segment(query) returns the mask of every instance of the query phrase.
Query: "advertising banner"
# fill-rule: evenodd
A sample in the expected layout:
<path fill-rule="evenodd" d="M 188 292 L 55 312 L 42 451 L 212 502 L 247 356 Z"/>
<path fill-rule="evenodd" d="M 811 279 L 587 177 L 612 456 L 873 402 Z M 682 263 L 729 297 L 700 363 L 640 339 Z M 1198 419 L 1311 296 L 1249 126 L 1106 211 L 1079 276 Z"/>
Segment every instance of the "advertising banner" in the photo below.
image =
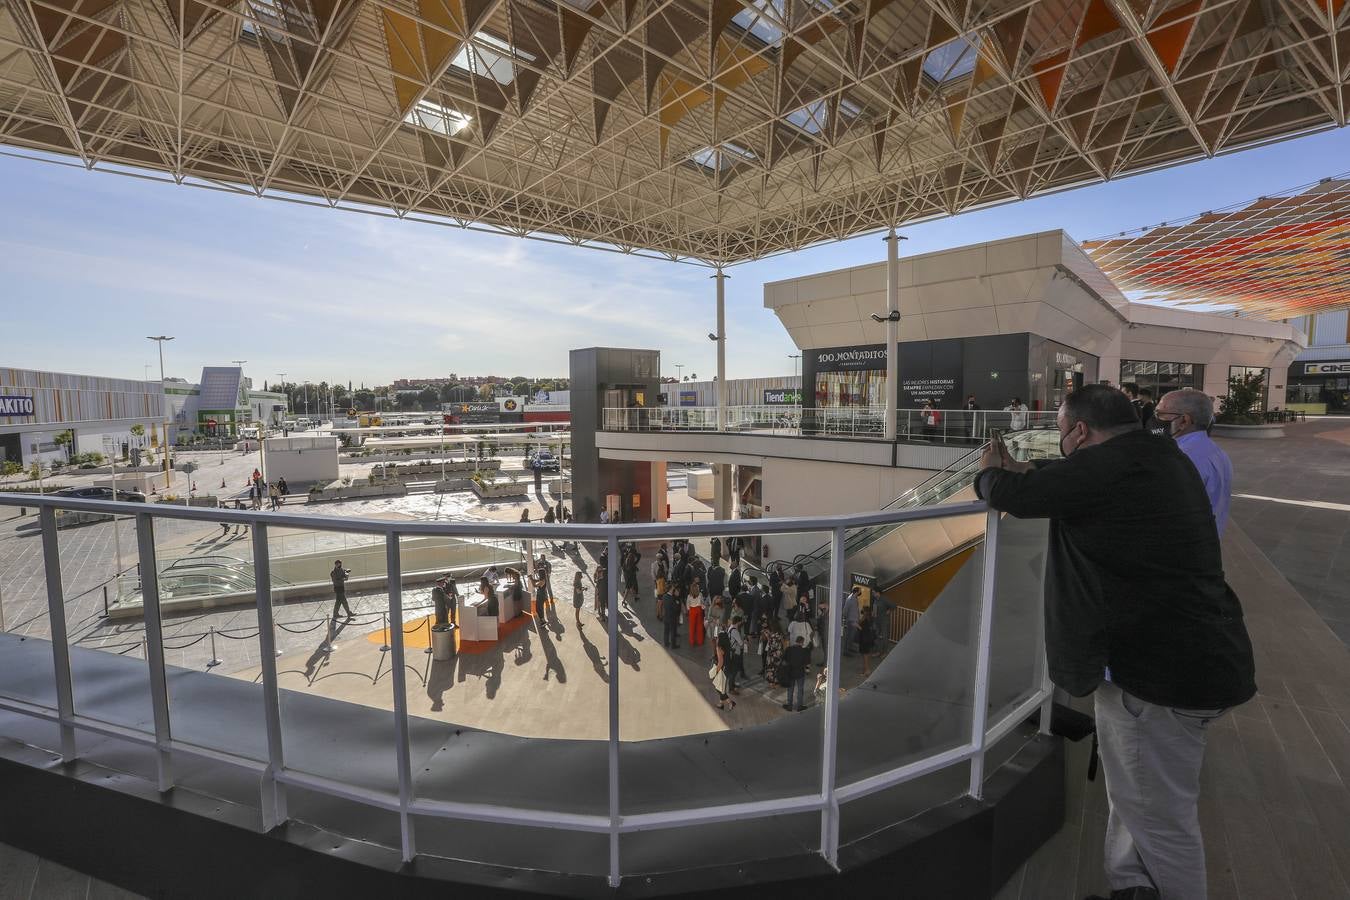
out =
<path fill-rule="evenodd" d="M 681 390 L 679 393 L 679 405 L 683 407 L 693 407 L 698 405 L 698 391 L 691 391 Z"/>
<path fill-rule="evenodd" d="M 1350 374 L 1350 362 L 1344 361 L 1327 361 L 1325 362 L 1312 362 L 1304 364 L 1304 375 L 1343 375 Z"/>
<path fill-rule="evenodd" d="M 808 365 L 815 372 L 832 372 L 886 369 L 886 354 L 885 347 L 881 345 L 865 345 L 861 346 L 831 348 L 807 351 L 810 357 Z"/>
<path fill-rule="evenodd" d="M 29 396 L 0 396 L 0 416 L 17 417 L 31 417 L 35 415 L 34 399 Z"/>
<path fill-rule="evenodd" d="M 800 406 L 802 402 L 801 390 L 788 388 L 770 388 L 763 391 L 763 405 L 785 405 Z"/>

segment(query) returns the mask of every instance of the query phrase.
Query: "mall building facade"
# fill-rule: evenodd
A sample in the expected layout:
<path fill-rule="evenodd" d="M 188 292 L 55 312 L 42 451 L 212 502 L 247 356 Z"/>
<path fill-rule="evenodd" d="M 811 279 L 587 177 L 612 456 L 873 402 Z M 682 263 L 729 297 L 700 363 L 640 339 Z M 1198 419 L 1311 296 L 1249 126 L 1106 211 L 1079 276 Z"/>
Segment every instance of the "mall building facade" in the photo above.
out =
<path fill-rule="evenodd" d="M 1287 380 L 1286 407 L 1312 414 L 1350 414 L 1350 311 L 1342 309 L 1290 320 L 1292 324 L 1307 333 L 1307 348 L 1297 356 L 1288 369 Z"/>
<path fill-rule="evenodd" d="M 0 367 L 0 460 L 27 465 L 35 461 L 65 461 L 68 453 L 104 452 L 105 436 L 120 455 L 122 446 L 136 442 L 130 431 L 134 425 L 143 424 L 147 435 L 163 421 L 164 397 L 157 382 Z M 73 435 L 69 445 L 58 442 L 57 437 L 68 430 Z"/>
<path fill-rule="evenodd" d="M 1178 387 L 1195 387 L 1217 398 L 1226 396 L 1229 377 L 1251 371 L 1266 374 L 1267 407 L 1284 405 L 1288 367 L 1306 346 L 1306 336 L 1294 324 L 1132 303 L 1070 237 L 1056 230 L 909 257 L 899 262 L 899 409 L 960 408 L 971 395 L 982 409 L 1002 409 L 1018 396 L 1033 410 L 1055 410 L 1068 391 L 1085 384 L 1134 382 L 1159 394 Z M 885 323 L 874 319 L 886 316 L 886 262 L 766 283 L 763 303 L 778 316 L 802 354 L 803 408 L 883 407 L 886 400 Z"/>

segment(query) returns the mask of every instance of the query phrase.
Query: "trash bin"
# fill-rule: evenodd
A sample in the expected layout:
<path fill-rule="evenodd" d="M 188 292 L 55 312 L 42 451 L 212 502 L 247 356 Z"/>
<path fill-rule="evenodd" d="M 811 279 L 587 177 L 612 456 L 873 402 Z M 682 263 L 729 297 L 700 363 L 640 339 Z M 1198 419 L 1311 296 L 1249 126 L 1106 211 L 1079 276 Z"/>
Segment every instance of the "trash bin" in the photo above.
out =
<path fill-rule="evenodd" d="M 455 637 L 453 624 L 432 626 L 431 630 L 433 659 L 437 661 L 447 661 L 455 655 Z"/>

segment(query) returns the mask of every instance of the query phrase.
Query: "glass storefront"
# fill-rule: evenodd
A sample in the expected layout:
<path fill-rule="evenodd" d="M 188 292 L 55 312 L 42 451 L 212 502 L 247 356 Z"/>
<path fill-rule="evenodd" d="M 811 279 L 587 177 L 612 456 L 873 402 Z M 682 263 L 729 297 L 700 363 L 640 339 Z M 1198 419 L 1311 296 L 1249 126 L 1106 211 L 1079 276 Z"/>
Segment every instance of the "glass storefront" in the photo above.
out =
<path fill-rule="evenodd" d="M 815 378 L 815 407 L 821 409 L 836 408 L 879 407 L 885 405 L 886 372 L 882 369 L 874 370 L 818 373 Z"/>
<path fill-rule="evenodd" d="M 1310 414 L 1350 414 L 1350 361 L 1336 360 L 1337 361 L 1296 362 L 1289 370 L 1289 381 L 1286 393 L 1286 408 L 1299 409 Z"/>
<path fill-rule="evenodd" d="M 1029 396 L 1024 398 L 1031 410 L 1056 410 L 1071 390 L 1097 382 L 1099 365 L 1098 357 L 1045 338 L 1030 334 L 1028 363 L 1029 375 Z"/>
<path fill-rule="evenodd" d="M 1120 384 L 1134 383 L 1141 389 L 1148 389 L 1152 391 L 1155 401 L 1170 391 L 1182 388 L 1203 389 L 1204 379 L 1204 366 L 1200 364 L 1134 360 L 1122 360 L 1120 372 Z"/>

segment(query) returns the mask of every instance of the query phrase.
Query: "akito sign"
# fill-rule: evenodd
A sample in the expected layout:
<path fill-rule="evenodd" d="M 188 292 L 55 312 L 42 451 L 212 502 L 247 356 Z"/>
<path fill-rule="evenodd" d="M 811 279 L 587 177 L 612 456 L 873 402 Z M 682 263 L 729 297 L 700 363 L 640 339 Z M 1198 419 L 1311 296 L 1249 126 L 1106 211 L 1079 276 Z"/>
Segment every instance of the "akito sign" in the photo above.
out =
<path fill-rule="evenodd" d="M 34 398 L 26 396 L 0 396 L 0 416 L 23 416 L 30 417 L 35 415 Z"/>
<path fill-rule="evenodd" d="M 854 347 L 836 348 L 816 351 L 812 354 L 814 371 L 821 372 L 884 369 L 886 364 L 886 351 L 883 345 L 873 347 Z"/>
<path fill-rule="evenodd" d="M 796 389 L 764 389 L 763 394 L 763 405 L 801 405 L 802 399 L 801 391 Z"/>
<path fill-rule="evenodd" d="M 1350 374 L 1350 362 L 1321 362 L 1319 363 L 1305 363 L 1304 375 L 1339 375 Z"/>

